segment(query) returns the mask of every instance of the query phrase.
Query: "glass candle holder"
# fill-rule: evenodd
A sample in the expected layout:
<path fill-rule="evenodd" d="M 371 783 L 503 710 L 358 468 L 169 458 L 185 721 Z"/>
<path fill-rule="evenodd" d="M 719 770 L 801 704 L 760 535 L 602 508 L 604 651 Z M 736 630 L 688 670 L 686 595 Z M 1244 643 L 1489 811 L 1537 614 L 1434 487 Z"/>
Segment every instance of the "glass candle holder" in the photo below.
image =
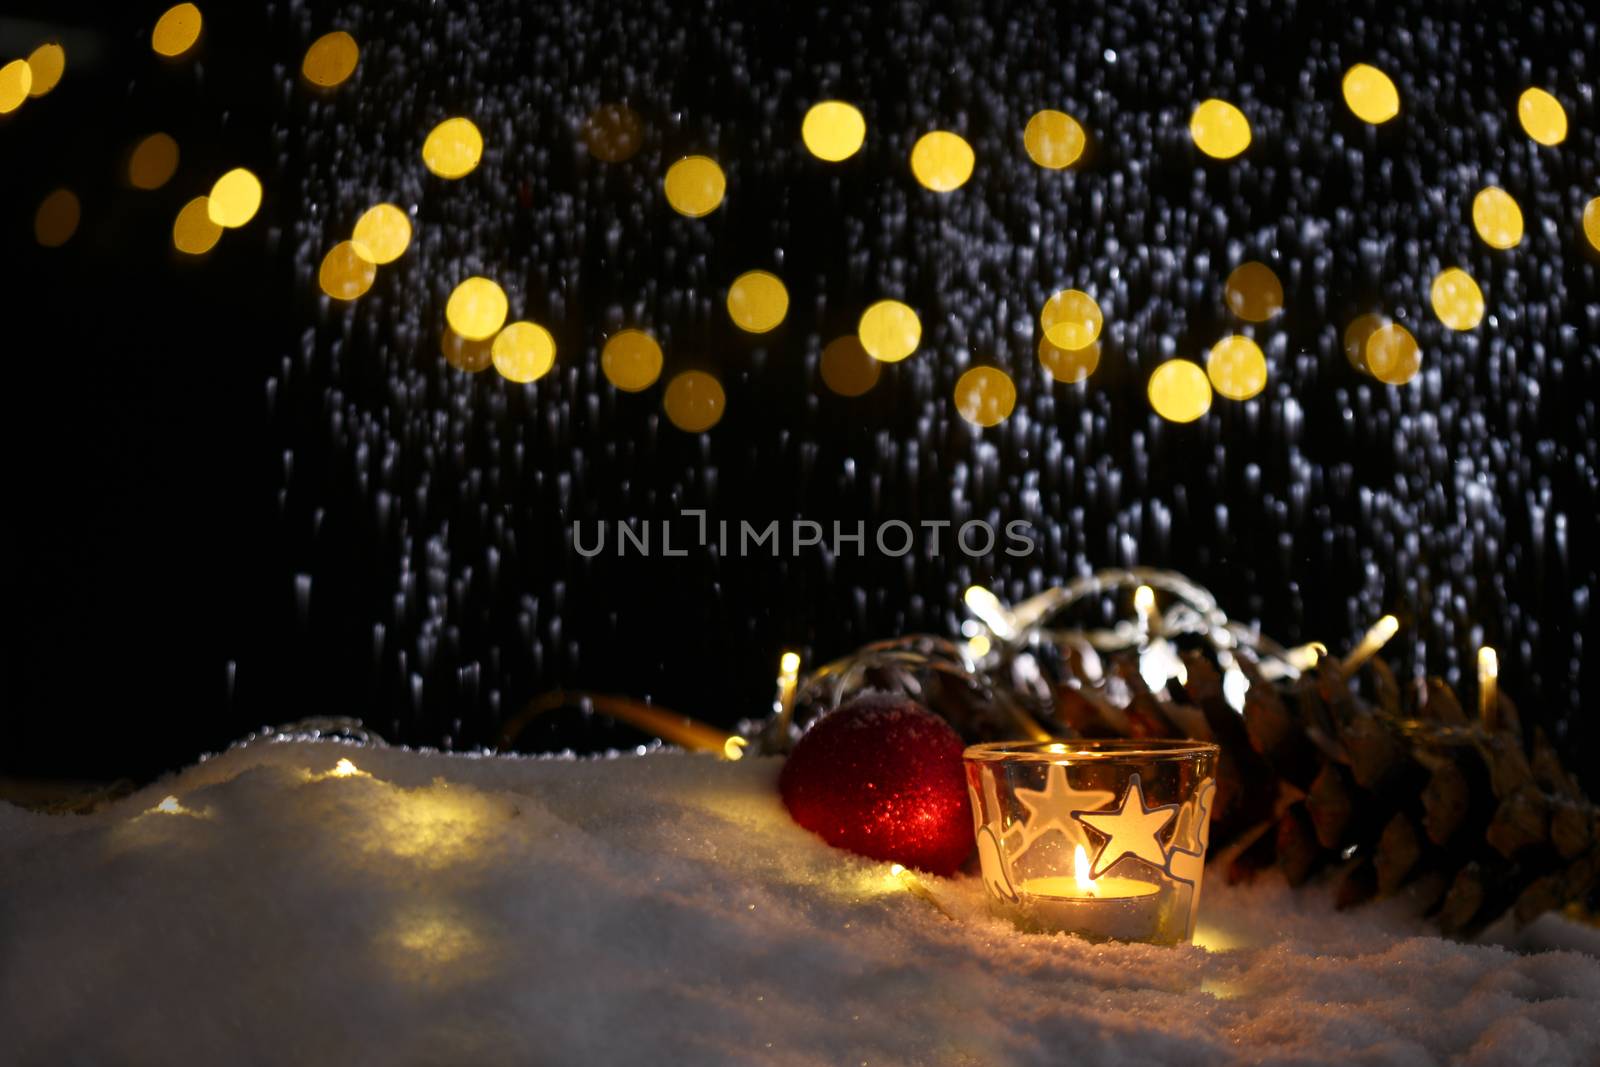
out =
<path fill-rule="evenodd" d="M 1025 930 L 1074 933 L 1090 939 L 1172 944 L 1191 939 L 1198 909 L 1219 750 L 1216 744 L 1184 740 L 1076 740 L 1063 743 L 1003 742 L 972 745 L 964 754 L 983 879 L 997 909 Z"/>

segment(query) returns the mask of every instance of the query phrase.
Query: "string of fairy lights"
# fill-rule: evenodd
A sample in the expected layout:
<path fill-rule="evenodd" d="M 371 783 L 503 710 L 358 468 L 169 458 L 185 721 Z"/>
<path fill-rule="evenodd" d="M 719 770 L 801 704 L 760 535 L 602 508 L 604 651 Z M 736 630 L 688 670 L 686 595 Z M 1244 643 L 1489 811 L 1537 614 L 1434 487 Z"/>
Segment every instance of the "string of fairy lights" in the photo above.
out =
<path fill-rule="evenodd" d="M 474 274 L 457 283 L 447 302 L 440 346 L 449 365 L 472 374 L 492 367 L 511 383 L 535 382 L 555 367 L 557 345 L 548 327 L 512 317 L 506 291 L 492 278 Z M 1215 342 L 1201 361 L 1176 356 L 1158 364 L 1147 380 L 1148 403 L 1165 420 L 1182 424 L 1204 417 L 1218 397 L 1239 403 L 1257 397 L 1268 384 L 1268 360 L 1256 339 L 1236 332 Z M 922 322 L 913 306 L 887 298 L 865 308 L 855 331 L 824 346 L 818 371 L 825 386 L 842 397 L 862 396 L 876 385 L 883 366 L 912 358 L 922 342 Z M 398 260 L 412 241 L 412 217 L 395 203 L 377 203 L 359 217 L 349 237 L 327 250 L 317 273 L 320 290 L 334 301 L 355 302 L 373 287 L 380 267 Z M 1038 361 L 1054 381 L 1084 383 L 1098 368 L 1104 315 L 1092 292 L 1067 288 L 1050 295 L 1039 312 Z M 236 167 L 217 178 L 209 193 L 186 202 L 172 225 L 173 248 L 191 257 L 209 253 L 226 231 L 248 225 L 260 208 L 263 186 L 250 170 Z M 1351 321 L 1342 338 L 1352 367 L 1389 386 L 1405 386 L 1421 371 L 1422 351 L 1410 329 L 1377 311 Z M 861 109 L 843 100 L 824 100 L 807 110 L 799 131 L 806 150 L 823 164 L 838 164 L 860 152 L 870 132 Z M 917 139 L 908 157 L 912 175 L 922 187 L 938 195 L 952 195 L 970 180 L 978 159 L 971 144 L 956 132 L 934 129 Z M 728 178 L 716 158 L 692 154 L 669 165 L 661 183 L 667 205 L 681 216 L 700 220 L 720 210 L 728 195 Z M 772 332 L 788 317 L 790 297 L 781 277 L 754 269 L 732 279 L 724 302 L 731 323 L 750 335 Z M 664 362 L 661 344 L 643 327 L 612 332 L 600 351 L 601 370 L 613 388 L 634 394 L 658 383 Z M 419 155 L 427 170 L 443 180 L 460 181 L 473 173 L 484 156 L 484 135 L 470 117 L 453 115 L 427 133 Z M 970 424 L 990 428 L 1010 418 L 1018 399 L 1015 381 L 999 366 L 979 364 L 965 371 L 954 384 L 954 408 Z M 702 433 L 720 422 L 728 397 L 715 374 L 689 369 L 671 378 L 662 393 L 668 420 L 684 432 Z M 1076 117 L 1048 108 L 1033 115 L 1022 132 L 1023 149 L 1035 165 L 1050 170 L 1070 169 L 1082 159 L 1090 136 Z M 1235 268 L 1224 283 L 1223 304 L 1242 324 L 1267 324 L 1284 312 L 1283 284 L 1269 265 L 1252 259 Z M 1233 160 L 1250 148 L 1252 132 L 1249 116 L 1229 100 L 1206 99 L 1192 111 L 1188 130 L 1198 151 L 1215 160 Z M 45 42 L 26 57 L 0 65 L 0 116 L 50 92 L 63 76 L 67 57 L 60 43 Z M 643 145 L 643 122 L 628 106 L 607 102 L 587 117 L 580 135 L 591 156 L 605 163 L 626 163 Z M 1446 266 L 1432 280 L 1428 299 L 1438 320 L 1451 331 L 1475 331 L 1485 318 L 1486 301 L 1479 283 L 1460 266 Z M 1402 97 L 1388 73 L 1359 62 L 1348 69 L 1340 86 L 1345 104 L 1363 122 L 1378 127 L 1400 115 Z M 1526 223 L 1512 194 L 1492 184 L 1478 191 L 1469 207 L 1472 229 L 1489 248 L 1509 252 L 1522 242 Z M 330 91 L 349 81 L 360 61 L 360 43 L 338 29 L 311 43 L 300 68 L 307 83 Z M 136 144 L 126 159 L 126 179 L 137 190 L 158 190 L 176 174 L 181 153 L 172 136 L 156 131 Z M 1529 87 L 1519 97 L 1515 115 L 1525 135 L 1551 149 L 1567 139 L 1568 119 L 1560 100 L 1540 87 Z M 179 3 L 162 14 L 151 30 L 151 49 L 166 60 L 180 60 L 196 46 L 205 20 L 195 3 Z M 35 212 L 35 237 L 45 248 L 65 245 L 77 230 L 82 206 L 70 188 L 49 192 Z M 1600 196 L 1581 210 L 1581 229 L 1589 245 L 1600 251 Z"/>

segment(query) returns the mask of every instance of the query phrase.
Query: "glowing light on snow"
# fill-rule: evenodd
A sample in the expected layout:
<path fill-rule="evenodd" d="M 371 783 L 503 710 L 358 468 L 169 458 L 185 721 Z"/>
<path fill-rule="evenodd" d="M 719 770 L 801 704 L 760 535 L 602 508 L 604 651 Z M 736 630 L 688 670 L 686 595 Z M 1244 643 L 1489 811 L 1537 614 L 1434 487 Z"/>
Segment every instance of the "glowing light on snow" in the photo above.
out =
<path fill-rule="evenodd" d="M 1190 122 L 1190 132 L 1196 146 L 1208 156 L 1224 160 L 1236 157 L 1250 145 L 1252 136 L 1248 119 L 1238 107 L 1226 101 L 1213 98 L 1203 101 L 1193 112 Z"/>
<path fill-rule="evenodd" d="M 178 798 L 170 794 L 149 810 L 154 813 L 173 814 L 180 814 L 185 811 Z"/>
<path fill-rule="evenodd" d="M 359 60 L 360 49 L 358 43 L 348 32 L 337 30 L 324 35 L 311 44 L 305 54 L 302 64 L 302 74 L 310 82 L 321 87 L 330 88 L 340 85 L 354 73 Z"/>
<path fill-rule="evenodd" d="M 65 52 L 60 44 L 51 42 L 38 46 L 27 58 L 27 64 L 31 73 L 31 84 L 28 92 L 29 96 L 37 98 L 45 95 L 56 87 L 64 73 L 65 61 Z"/>
<path fill-rule="evenodd" d="M 866 352 L 877 361 L 893 363 L 904 360 L 916 350 L 921 338 L 921 323 L 916 313 L 906 304 L 892 300 L 882 300 L 868 307 L 858 322 L 857 336 Z"/>
<path fill-rule="evenodd" d="M 334 768 L 328 773 L 333 777 L 350 777 L 364 774 L 349 758 L 340 758 L 336 763 Z"/>
<path fill-rule="evenodd" d="M 851 104 L 836 99 L 817 103 L 809 109 L 802 122 L 802 140 L 809 151 L 818 158 L 828 162 L 837 162 L 849 158 L 860 149 L 864 141 L 866 126 L 862 113 Z"/>
<path fill-rule="evenodd" d="M 1282 312 L 1284 303 L 1284 293 L 1280 280 L 1270 267 L 1258 261 L 1250 261 L 1237 266 L 1226 279 L 1224 291 L 1226 304 L 1233 313 L 1242 320 L 1254 323 L 1267 322 Z"/>
<path fill-rule="evenodd" d="M 1521 243 L 1524 230 L 1523 216 L 1515 199 L 1504 190 L 1498 187 L 1490 186 L 1483 189 L 1475 196 L 1472 206 L 1472 219 L 1475 230 L 1484 242 L 1497 249 L 1509 249 Z"/>
<path fill-rule="evenodd" d="M 607 380 L 616 388 L 625 392 L 639 392 L 654 384 L 659 378 L 663 364 L 663 353 L 655 339 L 645 332 L 628 328 L 612 335 L 604 345 L 601 356 L 602 370 Z"/>
<path fill-rule="evenodd" d="M 262 186 L 254 174 L 246 168 L 236 168 L 224 174 L 214 183 L 207 202 L 208 215 L 213 222 L 224 228 L 236 228 L 244 226 L 254 217 L 260 206 L 262 198 Z"/>
<path fill-rule="evenodd" d="M 1217 342 L 1208 353 L 1206 369 L 1212 388 L 1219 394 L 1229 399 L 1241 401 L 1248 400 L 1258 395 L 1266 385 L 1268 374 L 1265 356 L 1258 344 L 1250 338 L 1239 335 L 1234 335 Z"/>
<path fill-rule="evenodd" d="M 1100 356 L 1100 345 L 1098 341 L 1077 350 L 1059 348 L 1051 342 L 1047 336 L 1041 336 L 1037 350 L 1039 361 L 1052 378 L 1059 382 L 1075 383 L 1086 380 L 1098 367 Z"/>
<path fill-rule="evenodd" d="M 318 276 L 319 288 L 328 296 L 343 301 L 353 301 L 368 292 L 376 279 L 376 266 L 367 250 L 357 242 L 346 240 L 338 243 L 326 254 L 320 265 Z"/>
<path fill-rule="evenodd" d="M 1350 110 L 1363 121 L 1375 125 L 1389 121 L 1400 112 L 1400 98 L 1395 85 L 1386 73 L 1370 65 L 1358 63 L 1347 70 L 1342 83 L 1343 97 Z"/>
<path fill-rule="evenodd" d="M 1531 86 L 1519 96 L 1517 113 L 1520 124 L 1530 138 L 1542 145 L 1555 146 L 1565 140 L 1568 130 L 1567 115 L 1559 100 L 1545 90 Z"/>
<path fill-rule="evenodd" d="M 753 333 L 766 333 L 783 322 L 789 306 L 788 293 L 782 281 L 768 271 L 755 270 L 739 275 L 730 286 L 726 300 L 727 311 L 734 324 L 742 330 Z"/>
<path fill-rule="evenodd" d="M 922 135 L 914 145 L 910 157 L 911 168 L 917 181 L 926 188 L 938 192 L 951 192 L 965 184 L 972 174 L 975 158 L 973 150 L 966 140 L 954 132 L 939 130 Z"/>
<path fill-rule="evenodd" d="M 353 229 L 353 240 L 363 247 L 371 261 L 380 265 L 391 263 L 402 255 L 410 243 L 412 232 L 411 220 L 402 209 L 390 203 L 380 203 L 368 209 L 357 221 Z"/>
<path fill-rule="evenodd" d="M 170 8 L 160 16 L 153 29 L 151 39 L 152 48 L 158 54 L 168 57 L 180 56 L 192 48 L 200 36 L 203 20 L 199 9 L 194 3 L 181 3 Z"/>
<path fill-rule="evenodd" d="M 1411 332 L 1398 323 L 1390 323 L 1377 328 L 1366 341 L 1365 352 L 1367 369 L 1379 380 L 1391 385 L 1404 385 L 1412 380 L 1420 368 L 1420 350 Z"/>
<path fill-rule="evenodd" d="M 496 282 L 481 276 L 472 276 L 459 283 L 452 292 L 446 305 L 446 318 L 452 330 L 462 338 L 470 341 L 483 340 L 491 337 L 500 330 L 506 319 L 508 311 L 508 301 L 504 291 Z"/>
<path fill-rule="evenodd" d="M 211 220 L 207 197 L 201 196 L 192 199 L 181 209 L 175 220 L 173 230 L 173 244 L 178 251 L 191 255 L 202 255 L 214 247 L 223 232 L 221 227 Z"/>
<path fill-rule="evenodd" d="M 1148 398 L 1152 407 L 1162 418 L 1175 423 L 1188 423 L 1200 418 L 1209 410 L 1212 400 L 1212 389 L 1206 374 L 1198 364 L 1188 360 L 1172 359 L 1160 365 L 1150 377 L 1147 388 Z"/>
<path fill-rule="evenodd" d="M 610 163 L 620 163 L 632 158 L 643 145 L 643 122 L 633 110 L 620 103 L 607 103 L 599 106 L 587 117 L 580 132 L 580 136 L 586 148 L 595 159 Z"/>
<path fill-rule="evenodd" d="M 705 217 L 722 204 L 726 189 L 726 177 L 720 165 L 709 157 L 697 155 L 678 160 L 668 170 L 663 181 L 664 192 L 671 207 L 680 214 L 693 218 Z"/>
<path fill-rule="evenodd" d="M 832 392 L 845 397 L 858 397 L 871 390 L 881 377 L 881 364 L 870 356 L 856 335 L 848 334 L 836 338 L 825 347 L 821 355 L 819 370 L 824 383 Z"/>
<path fill-rule="evenodd" d="M 426 137 L 422 149 L 422 158 L 428 170 L 441 178 L 457 180 L 472 172 L 481 160 L 484 148 L 483 138 L 475 124 L 465 117 L 453 117 L 440 122 Z"/>
<path fill-rule="evenodd" d="M 171 179 L 177 169 L 179 161 L 179 146 L 171 136 L 163 132 L 155 132 L 143 138 L 130 153 L 127 170 L 129 183 L 135 188 L 143 190 L 154 190 L 162 187 Z"/>
<path fill-rule="evenodd" d="M 1358 645 L 1346 656 L 1341 665 L 1342 672 L 1347 675 L 1351 674 L 1381 649 L 1399 630 L 1399 621 L 1394 615 L 1383 615 L 1367 631 Z"/>
<path fill-rule="evenodd" d="M 1485 301 L 1481 290 L 1474 279 L 1461 268 L 1451 267 L 1439 272 L 1432 284 L 1430 294 L 1432 307 L 1440 321 L 1448 328 L 1459 331 L 1471 330 L 1480 324 L 1485 312 Z"/>
<path fill-rule="evenodd" d="M 69 189 L 61 188 L 52 192 L 45 197 L 36 210 L 34 222 L 34 231 L 37 242 L 44 247 L 58 247 L 65 244 L 76 232 L 81 216 L 81 207 L 78 197 Z"/>
<path fill-rule="evenodd" d="M 32 86 L 33 74 L 30 66 L 26 60 L 18 59 L 0 66 L 0 114 L 8 113 L 17 109 L 27 98 Z"/>
<path fill-rule="evenodd" d="M 954 391 L 955 407 L 960 416 L 968 422 L 981 427 L 992 427 L 1002 422 L 1012 414 L 1016 399 L 1016 390 L 1013 380 L 1003 371 L 993 366 L 978 366 L 968 370 L 959 378 Z"/>
<path fill-rule="evenodd" d="M 1103 326 L 1103 314 L 1098 304 L 1092 296 L 1078 289 L 1058 291 L 1047 300 L 1041 312 L 1040 321 L 1046 338 L 1053 346 L 1070 351 L 1083 349 L 1096 341 Z"/>
<path fill-rule="evenodd" d="M 703 432 L 715 426 L 722 418 L 726 399 L 722 385 L 713 375 L 702 371 L 692 370 L 680 373 L 669 382 L 664 394 L 663 405 L 669 421 L 680 430 L 691 433 Z"/>
<path fill-rule="evenodd" d="M 505 378 L 516 383 L 525 383 L 537 380 L 549 371 L 553 365 L 556 353 L 556 347 L 553 337 L 545 327 L 533 322 L 519 321 L 508 324 L 495 338 L 490 349 L 495 369 Z"/>
<path fill-rule="evenodd" d="M 1029 121 L 1024 132 L 1024 147 L 1031 160 L 1039 166 L 1049 169 L 1062 169 L 1072 165 L 1082 156 L 1086 143 L 1085 132 L 1076 119 L 1062 111 L 1048 109 L 1037 112 Z"/>

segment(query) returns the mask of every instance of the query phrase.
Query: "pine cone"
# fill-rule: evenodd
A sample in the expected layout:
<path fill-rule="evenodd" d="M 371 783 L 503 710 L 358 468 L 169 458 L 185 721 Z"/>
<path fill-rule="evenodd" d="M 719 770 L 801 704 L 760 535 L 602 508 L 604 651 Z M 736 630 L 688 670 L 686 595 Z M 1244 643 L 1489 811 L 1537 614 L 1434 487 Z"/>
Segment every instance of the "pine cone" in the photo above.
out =
<path fill-rule="evenodd" d="M 1186 680 L 1152 693 L 1142 680 L 1135 652 L 1114 653 L 1092 682 L 1074 671 L 1070 656 L 1056 664 L 1055 726 L 1085 736 L 1183 736 L 1218 741 L 1222 747 L 1211 854 L 1230 856 L 1226 877 L 1235 882 L 1275 864 L 1294 886 L 1320 874 L 1337 879 L 1336 902 L 1341 908 L 1405 891 L 1425 902 L 1446 933 L 1469 936 L 1509 911 L 1523 923 L 1546 911 L 1590 904 L 1600 888 L 1600 811 L 1585 795 L 1540 730 L 1526 743 L 1514 704 L 1503 696 L 1487 723 L 1468 716 L 1450 688 L 1438 678 L 1405 690 L 1382 660 L 1374 658 L 1352 679 L 1334 657 L 1282 684 L 1266 681 L 1244 654 L 1234 653 L 1249 682 L 1242 716 L 1223 700 L 1221 678 L 1209 651 L 1184 652 Z"/>

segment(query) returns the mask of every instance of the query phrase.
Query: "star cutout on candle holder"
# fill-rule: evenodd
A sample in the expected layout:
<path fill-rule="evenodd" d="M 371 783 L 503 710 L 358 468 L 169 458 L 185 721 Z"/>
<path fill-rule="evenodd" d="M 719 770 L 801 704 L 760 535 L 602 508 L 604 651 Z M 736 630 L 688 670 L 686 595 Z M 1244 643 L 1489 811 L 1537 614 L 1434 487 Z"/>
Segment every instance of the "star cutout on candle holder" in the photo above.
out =
<path fill-rule="evenodd" d="M 1095 856 L 1091 877 L 1098 878 L 1109 868 L 1125 856 L 1135 856 L 1158 868 L 1165 868 L 1167 853 L 1156 837 L 1176 815 L 1178 805 L 1145 808 L 1140 777 L 1132 774 L 1119 811 L 1080 810 L 1072 812 L 1073 818 L 1105 835 L 1108 839 Z"/>
<path fill-rule="evenodd" d="M 1027 821 L 1012 826 L 1008 832 L 1015 831 L 1020 834 L 1020 843 L 1013 854 L 1014 859 L 1018 857 L 1049 831 L 1056 830 L 1062 833 L 1070 844 L 1088 844 L 1086 836 L 1074 821 L 1078 809 L 1097 809 L 1116 801 L 1114 792 L 1096 789 L 1076 790 L 1068 782 L 1064 764 L 1051 764 L 1046 771 L 1045 789 L 1041 790 L 1018 788 L 1014 793 L 1028 811 Z"/>

